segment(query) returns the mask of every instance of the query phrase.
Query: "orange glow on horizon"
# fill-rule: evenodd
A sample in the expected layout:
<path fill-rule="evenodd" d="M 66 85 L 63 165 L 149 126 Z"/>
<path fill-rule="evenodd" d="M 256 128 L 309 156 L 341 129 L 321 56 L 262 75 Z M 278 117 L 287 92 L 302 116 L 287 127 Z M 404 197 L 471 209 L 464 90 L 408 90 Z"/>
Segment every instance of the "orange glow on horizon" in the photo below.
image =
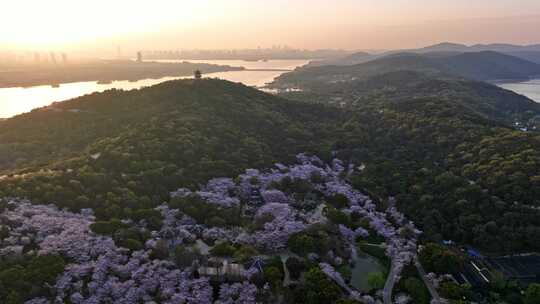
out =
<path fill-rule="evenodd" d="M 258 46 L 266 47 L 277 44 L 301 48 L 342 48 L 353 49 L 417 47 L 444 41 L 469 43 L 506 42 L 523 44 L 540 42 L 537 30 L 540 26 L 540 0 L 520 0 L 518 6 L 515 0 L 454 0 L 275 0 L 156 0 L 152 1 L 136 0 L 4 0 L 0 7 L 2 14 L 0 21 L 0 49 L 82 49 L 94 47 L 105 47 L 113 50 L 117 44 L 133 51 L 140 48 L 152 49 L 181 48 L 254 48 Z"/>

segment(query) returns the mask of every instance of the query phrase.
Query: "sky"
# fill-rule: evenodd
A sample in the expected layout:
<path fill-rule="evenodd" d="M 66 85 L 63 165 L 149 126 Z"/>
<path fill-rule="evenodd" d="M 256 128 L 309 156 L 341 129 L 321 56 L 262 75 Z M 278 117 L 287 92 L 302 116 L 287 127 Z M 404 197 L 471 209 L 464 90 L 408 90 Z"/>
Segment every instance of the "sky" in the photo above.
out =
<path fill-rule="evenodd" d="M 219 49 L 269 47 L 273 45 L 286 45 L 297 48 L 390 49 L 419 47 L 445 41 L 470 44 L 499 42 L 521 44 L 540 43 L 540 0 L 316 0 L 115 0 L 1 0 L 0 8 L 0 50 L 14 49 L 23 50 L 45 49 L 56 50 L 116 51 L 118 45 L 125 49 Z"/>

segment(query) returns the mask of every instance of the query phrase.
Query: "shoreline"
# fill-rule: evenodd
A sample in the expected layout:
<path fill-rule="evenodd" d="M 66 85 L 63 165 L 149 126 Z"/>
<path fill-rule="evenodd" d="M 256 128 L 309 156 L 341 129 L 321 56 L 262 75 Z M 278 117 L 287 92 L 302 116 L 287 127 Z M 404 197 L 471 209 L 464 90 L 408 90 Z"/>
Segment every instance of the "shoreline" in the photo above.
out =
<path fill-rule="evenodd" d="M 8 119 L 20 114 L 28 112 L 41 107 L 46 106 L 58 101 L 66 100 L 89 94 L 106 90 L 113 88 L 129 90 L 140 87 L 151 86 L 168 80 L 183 79 L 193 77 L 193 71 L 197 69 L 202 70 L 205 78 L 219 78 L 235 82 L 241 82 L 250 87 L 272 94 L 277 94 L 272 90 L 268 90 L 268 84 L 281 74 L 293 70 L 286 64 L 250 68 L 244 67 L 238 67 L 233 63 L 157 63 L 149 62 L 137 63 L 132 61 L 127 63 L 130 69 L 148 66 L 183 66 L 187 68 L 170 76 L 157 75 L 148 73 L 133 75 L 129 77 L 118 78 L 111 80 L 89 80 L 88 77 L 83 81 L 74 80 L 53 85 L 41 83 L 24 87 L 18 86 L 7 88 L 0 88 L 0 98 L 5 97 L 7 107 L 4 111 L 0 111 L 0 118 Z M 25 103 L 17 103 L 17 99 L 24 98 Z M 2 81 L 2 76 L 0 71 L 0 84 Z M 137 79 L 134 80 L 135 76 L 142 76 Z M 241 73 L 247 73 L 244 78 Z M 297 66 L 303 66 L 302 62 Z M 255 80 L 251 84 L 250 79 Z"/>
<path fill-rule="evenodd" d="M 183 77 L 193 75 L 194 70 L 201 70 L 204 74 L 208 74 L 221 72 L 244 71 L 245 67 L 236 67 L 225 65 L 221 65 L 198 63 L 167 63 L 145 62 L 140 63 L 134 62 L 99 62 L 101 63 L 58 66 L 36 67 L 23 67 L 14 70 L 0 71 L 0 89 L 8 89 L 19 88 L 26 89 L 34 87 L 45 86 L 57 87 L 64 84 L 83 82 L 96 82 L 100 84 L 106 84 L 119 81 L 124 81 L 135 82 L 147 79 L 158 79 L 166 77 Z"/>
<path fill-rule="evenodd" d="M 505 83 L 493 84 L 506 90 L 508 90 L 520 95 L 524 96 L 533 101 L 540 104 L 540 82 L 540 78 L 539 78 L 521 82 Z M 537 82 L 531 83 L 531 81 L 536 81 L 534 80 L 539 80 L 538 84 Z"/>
<path fill-rule="evenodd" d="M 490 80 L 486 82 L 496 85 L 507 84 L 512 84 L 525 83 L 534 80 L 540 80 L 540 75 L 534 75 L 536 76 L 526 78 L 516 79 L 500 79 Z"/>

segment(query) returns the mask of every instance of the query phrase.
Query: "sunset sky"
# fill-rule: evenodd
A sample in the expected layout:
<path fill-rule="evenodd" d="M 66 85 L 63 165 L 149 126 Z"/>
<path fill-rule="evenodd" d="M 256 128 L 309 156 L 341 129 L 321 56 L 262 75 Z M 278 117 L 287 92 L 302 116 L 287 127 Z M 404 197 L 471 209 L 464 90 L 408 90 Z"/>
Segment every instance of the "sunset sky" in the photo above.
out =
<path fill-rule="evenodd" d="M 444 41 L 460 42 L 469 44 L 499 42 L 523 44 L 540 43 L 540 0 L 534 0 L 296 0 L 156 0 L 150 1 L 128 0 L 15 0 L 3 0 L 0 6 L 2 13 L 0 20 L 0 49 L 22 49 L 113 50 L 119 45 L 126 49 L 195 48 L 253 48 L 259 46 L 286 45 L 303 48 L 383 49 L 416 47 Z"/>

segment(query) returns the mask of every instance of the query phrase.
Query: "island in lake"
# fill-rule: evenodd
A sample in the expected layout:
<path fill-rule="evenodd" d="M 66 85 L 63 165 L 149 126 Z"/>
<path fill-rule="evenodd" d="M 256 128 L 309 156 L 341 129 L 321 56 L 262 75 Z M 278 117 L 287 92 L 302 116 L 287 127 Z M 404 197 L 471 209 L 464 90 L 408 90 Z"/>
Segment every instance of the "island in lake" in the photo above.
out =
<path fill-rule="evenodd" d="M 126 60 L 97 60 L 95 61 L 58 64 L 24 65 L 4 66 L 0 66 L 0 88 L 19 87 L 26 87 L 42 85 L 57 85 L 65 83 L 88 81 L 97 81 L 100 83 L 108 83 L 121 80 L 134 81 L 151 78 L 153 79 L 167 77 L 179 77 L 192 75 L 195 70 L 199 70 L 205 73 L 209 73 L 244 70 L 243 67 L 184 62 L 178 63 L 146 62 L 138 62 Z"/>

